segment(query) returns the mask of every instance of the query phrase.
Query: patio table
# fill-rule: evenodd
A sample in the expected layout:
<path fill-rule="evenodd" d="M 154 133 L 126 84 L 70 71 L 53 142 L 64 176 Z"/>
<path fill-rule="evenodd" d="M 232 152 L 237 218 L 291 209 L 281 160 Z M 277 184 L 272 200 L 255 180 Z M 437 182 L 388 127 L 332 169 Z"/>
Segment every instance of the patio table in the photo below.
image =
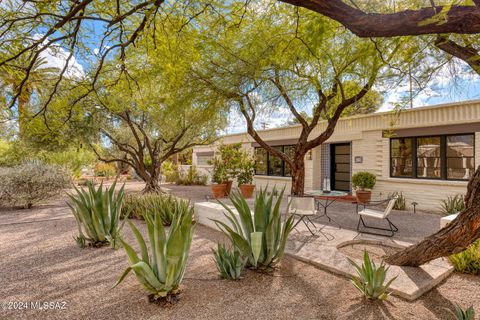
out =
<path fill-rule="evenodd" d="M 326 216 L 329 222 L 333 222 L 340 228 L 341 228 L 340 224 L 334 220 L 328 215 L 327 208 L 339 199 L 348 195 L 347 192 L 332 190 L 333 191 L 315 190 L 309 191 L 304 193 L 314 197 L 318 206 L 323 206 L 323 213 L 320 217 Z"/>

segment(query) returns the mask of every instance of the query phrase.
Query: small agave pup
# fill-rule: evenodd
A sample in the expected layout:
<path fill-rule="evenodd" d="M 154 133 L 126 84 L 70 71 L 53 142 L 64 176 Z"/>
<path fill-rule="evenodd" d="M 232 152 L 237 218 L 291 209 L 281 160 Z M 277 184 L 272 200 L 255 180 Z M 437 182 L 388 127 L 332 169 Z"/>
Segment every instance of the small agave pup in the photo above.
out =
<path fill-rule="evenodd" d="M 353 265 L 357 272 L 358 276 L 352 277 L 352 284 L 367 298 L 373 300 L 379 299 L 382 300 L 386 300 L 389 294 L 388 290 L 391 284 L 397 277 L 393 278 L 385 284 L 384 283 L 389 267 L 386 268 L 383 261 L 378 268 L 373 261 L 371 261 L 367 251 L 365 249 L 364 254 L 364 259 L 362 266 L 349 259 L 350 263 Z"/>
<path fill-rule="evenodd" d="M 217 220 L 214 220 L 217 225 L 226 235 L 231 240 L 232 244 L 247 260 L 247 266 L 253 269 L 268 270 L 275 266 L 283 258 L 287 238 L 293 227 L 294 217 L 290 216 L 282 223 L 281 219 L 280 206 L 284 191 L 280 192 L 278 199 L 273 204 L 274 192 L 269 196 L 266 188 L 258 192 L 255 200 L 253 217 L 247 202 L 241 194 L 232 193 L 229 198 L 238 212 L 239 218 L 235 215 L 231 208 L 221 203 L 226 212 L 224 214 L 229 221 L 229 225 Z"/>
<path fill-rule="evenodd" d="M 150 301 L 157 301 L 163 298 L 167 301 L 171 301 L 172 297 L 179 293 L 179 287 L 184 275 L 193 235 L 194 227 L 192 219 L 193 209 L 189 206 L 180 206 L 185 209 L 182 213 L 175 216 L 167 233 L 162 223 L 162 217 L 158 214 L 153 214 L 145 215 L 145 219 L 150 246 L 150 254 L 144 239 L 134 224 L 129 221 L 130 226 L 137 240 L 141 253 L 140 258 L 134 249 L 127 243 L 122 240 L 123 246 L 127 254 L 130 264 L 114 286 L 115 287 L 123 281 L 130 271 L 133 271 L 139 281 L 150 294 Z"/>
<path fill-rule="evenodd" d="M 120 232 L 119 222 L 120 218 L 124 193 L 124 184 L 117 193 L 115 193 L 116 181 L 104 191 L 102 182 L 97 190 L 92 184 L 89 184 L 87 190 L 75 188 L 77 195 L 68 194 L 72 203 L 67 203 L 75 217 L 78 227 L 79 235 L 76 239 L 78 245 L 84 247 L 87 242 L 94 247 L 98 247 L 109 244 L 114 248 L 117 248 Z"/>

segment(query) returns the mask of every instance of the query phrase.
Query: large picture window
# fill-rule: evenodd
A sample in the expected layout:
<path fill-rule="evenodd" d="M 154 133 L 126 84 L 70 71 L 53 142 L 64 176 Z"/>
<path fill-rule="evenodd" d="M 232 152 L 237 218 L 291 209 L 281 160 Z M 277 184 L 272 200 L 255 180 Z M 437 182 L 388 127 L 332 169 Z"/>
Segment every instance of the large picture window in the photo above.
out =
<path fill-rule="evenodd" d="M 420 137 L 392 138 L 390 142 L 390 173 L 392 177 L 416 178 L 454 180 L 467 180 L 472 176 L 475 167 L 474 160 L 474 134 L 464 134 L 462 135 L 449 135 Z"/>
<path fill-rule="evenodd" d="M 255 149 L 255 155 L 256 163 L 255 174 L 257 175 L 280 176 L 284 176 L 288 177 L 292 175 L 288 167 L 284 161 L 278 157 L 269 153 L 264 149 L 259 147 Z M 273 147 L 284 153 L 292 157 L 294 153 L 294 146 L 277 146 Z"/>

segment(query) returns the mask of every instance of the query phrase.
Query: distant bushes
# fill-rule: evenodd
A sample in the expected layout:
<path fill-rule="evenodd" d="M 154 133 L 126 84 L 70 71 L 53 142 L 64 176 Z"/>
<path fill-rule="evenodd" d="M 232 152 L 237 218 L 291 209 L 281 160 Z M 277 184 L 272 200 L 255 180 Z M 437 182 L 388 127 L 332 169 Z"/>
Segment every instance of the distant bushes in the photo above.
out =
<path fill-rule="evenodd" d="M 99 162 L 95 165 L 94 170 L 94 172 L 95 176 L 108 178 L 112 177 L 116 175 L 116 168 L 113 164 L 107 163 Z"/>
<path fill-rule="evenodd" d="M 162 164 L 162 172 L 166 182 L 170 183 L 174 183 L 178 185 L 206 185 L 208 181 L 208 176 L 200 174 L 195 166 L 190 166 L 187 172 L 179 170 L 178 166 L 169 161 L 167 161 Z"/>
<path fill-rule="evenodd" d="M 178 172 L 177 177 L 175 183 L 178 185 L 206 185 L 208 180 L 208 178 L 206 175 L 202 175 L 198 173 L 198 171 L 195 166 L 190 166 L 188 171 L 186 172 Z"/>
<path fill-rule="evenodd" d="M 38 161 L 34 161 L 11 167 L 6 167 L 0 168 L 0 207 L 12 207 L 17 206 L 25 208 L 30 208 L 35 204 L 51 198 L 60 194 L 62 190 L 71 186 L 71 178 L 68 172 L 62 167 L 58 165 L 49 165 Z"/>

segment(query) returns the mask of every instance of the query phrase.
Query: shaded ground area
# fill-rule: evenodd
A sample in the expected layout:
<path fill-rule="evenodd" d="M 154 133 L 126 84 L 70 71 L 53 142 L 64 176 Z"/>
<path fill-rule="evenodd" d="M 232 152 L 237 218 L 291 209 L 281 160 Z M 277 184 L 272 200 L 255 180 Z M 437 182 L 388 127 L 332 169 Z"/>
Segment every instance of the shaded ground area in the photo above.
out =
<path fill-rule="evenodd" d="M 464 306 L 473 305 L 476 310 L 480 310 L 480 277 L 454 274 L 437 288 L 411 303 L 393 296 L 387 303 L 369 303 L 364 301 L 348 280 L 287 257 L 273 276 L 247 271 L 242 281 L 232 282 L 218 279 L 210 249 L 223 237 L 219 233 L 201 226 L 197 226 L 188 267 L 183 285 L 185 291 L 177 305 L 165 308 L 147 302 L 146 293 L 131 275 L 116 289 L 110 289 L 128 264 L 123 250 L 115 251 L 109 248 L 78 248 L 73 239 L 77 232 L 74 220 L 63 205 L 53 204 L 49 207 L 17 212 L 0 212 L 0 284 L 0 301 L 66 301 L 66 310 L 0 310 L 0 319 L 218 319 L 411 319 L 452 319 L 446 309 L 452 309 L 455 302 Z M 133 237 L 129 229 L 125 228 L 123 232 L 128 242 L 133 243 Z M 41 214 L 53 220 L 44 219 L 29 223 L 30 219 Z M 145 224 L 136 220 L 141 232 L 145 234 Z M 22 224 L 13 222 L 24 214 Z"/>

